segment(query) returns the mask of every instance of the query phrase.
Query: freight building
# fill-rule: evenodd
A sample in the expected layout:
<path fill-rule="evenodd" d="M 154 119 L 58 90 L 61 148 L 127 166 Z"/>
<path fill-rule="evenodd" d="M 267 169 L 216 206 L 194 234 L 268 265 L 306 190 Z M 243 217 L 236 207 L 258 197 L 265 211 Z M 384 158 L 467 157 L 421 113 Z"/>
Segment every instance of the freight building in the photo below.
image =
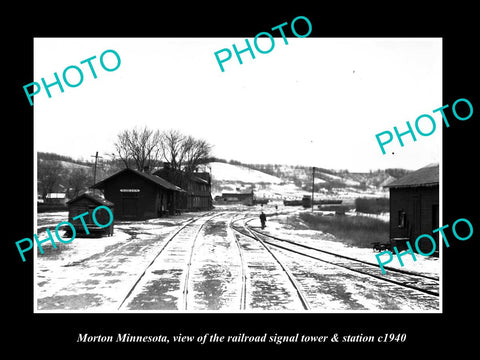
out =
<path fill-rule="evenodd" d="M 432 164 L 411 173 L 385 186 L 390 190 L 390 239 L 393 246 L 397 246 L 398 250 L 407 248 L 406 243 L 407 239 L 413 245 L 418 236 L 424 234 L 428 234 L 434 237 L 436 242 L 436 253 L 438 256 L 439 243 L 438 232 L 433 234 L 432 230 L 439 228 L 439 164 Z M 432 243 L 426 238 L 420 240 L 418 246 L 422 252 L 429 253 L 432 248 Z"/>

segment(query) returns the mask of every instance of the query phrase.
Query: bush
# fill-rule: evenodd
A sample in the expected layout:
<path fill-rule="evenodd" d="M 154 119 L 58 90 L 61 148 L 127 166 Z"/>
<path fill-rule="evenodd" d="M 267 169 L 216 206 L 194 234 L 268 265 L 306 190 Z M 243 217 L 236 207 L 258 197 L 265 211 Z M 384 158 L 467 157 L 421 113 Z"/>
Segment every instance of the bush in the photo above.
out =
<path fill-rule="evenodd" d="M 41 203 L 37 203 L 37 211 L 38 213 L 49 212 L 58 212 L 67 211 L 67 205 L 65 204 L 51 204 Z"/>
<path fill-rule="evenodd" d="M 350 210 L 350 207 L 345 205 L 333 204 L 324 204 L 322 205 L 318 205 L 318 209 L 322 211 L 334 211 L 338 213 L 344 213 Z"/>
<path fill-rule="evenodd" d="M 355 203 L 356 211 L 358 212 L 376 214 L 389 211 L 389 198 L 356 198 Z"/>
<path fill-rule="evenodd" d="M 322 216 L 318 214 L 313 214 L 305 212 L 300 214 L 300 218 L 308 225 L 310 229 L 319 230 L 334 235 L 339 240 L 351 246 L 363 247 L 366 248 L 371 247 L 373 242 L 388 242 L 389 238 L 389 223 L 378 219 L 361 216 Z"/>

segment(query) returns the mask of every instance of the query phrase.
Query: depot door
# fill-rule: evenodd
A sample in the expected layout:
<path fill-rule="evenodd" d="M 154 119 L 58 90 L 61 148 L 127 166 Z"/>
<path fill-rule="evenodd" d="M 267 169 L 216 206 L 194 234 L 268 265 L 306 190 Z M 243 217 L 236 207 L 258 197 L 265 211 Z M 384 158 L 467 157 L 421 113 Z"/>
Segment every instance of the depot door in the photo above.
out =
<path fill-rule="evenodd" d="M 137 193 L 124 193 L 122 197 L 122 214 L 124 219 L 138 219 L 139 215 L 138 214 L 138 203 L 139 199 Z"/>

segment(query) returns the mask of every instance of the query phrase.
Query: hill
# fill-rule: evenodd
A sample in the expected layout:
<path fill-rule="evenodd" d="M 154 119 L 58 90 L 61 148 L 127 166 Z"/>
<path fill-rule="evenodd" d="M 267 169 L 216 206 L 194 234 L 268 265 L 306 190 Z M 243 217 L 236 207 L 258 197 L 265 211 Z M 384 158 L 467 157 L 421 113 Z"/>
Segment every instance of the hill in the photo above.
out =
<path fill-rule="evenodd" d="M 213 161 L 209 165 L 212 175 L 212 196 L 220 195 L 224 192 L 246 191 L 253 188 L 256 198 L 284 199 L 300 198 L 304 195 L 310 195 L 312 190 L 312 169 L 308 167 L 285 165 L 243 164 L 237 161 L 228 163 L 223 161 Z M 325 197 L 340 197 L 345 198 L 363 196 L 386 196 L 386 192 L 382 187 L 387 183 L 396 179 L 383 170 L 372 171 L 368 173 L 350 173 L 346 170 L 338 171 L 320 168 L 315 169 L 315 193 L 320 194 Z"/>
<path fill-rule="evenodd" d="M 214 159 L 205 166 L 204 170 L 212 172 L 212 196 L 221 195 L 222 192 L 243 191 L 253 189 L 257 197 L 273 199 L 300 198 L 304 195 L 311 194 L 312 188 L 312 167 L 277 164 L 245 164 L 238 161 L 232 161 L 228 162 L 220 159 Z M 391 169 L 371 171 L 367 173 L 351 173 L 347 170 L 337 171 L 316 166 L 315 173 L 315 192 L 327 197 L 375 195 L 386 196 L 383 186 L 409 172 L 402 169 Z M 39 195 L 48 192 L 64 192 L 72 188 L 75 194 L 93 184 L 93 164 L 85 161 L 77 160 L 62 155 L 38 152 L 38 177 Z M 96 177 L 97 181 L 111 175 L 124 166 L 120 163 L 104 159 L 98 164 Z M 47 182 L 51 185 L 46 189 Z"/>
<path fill-rule="evenodd" d="M 283 180 L 276 176 L 273 176 L 265 173 L 245 166 L 239 165 L 234 165 L 226 163 L 218 162 L 211 162 L 209 165 L 211 169 L 212 177 L 213 180 L 216 181 L 226 182 L 231 181 L 247 183 L 267 183 L 278 184 L 283 182 Z"/>

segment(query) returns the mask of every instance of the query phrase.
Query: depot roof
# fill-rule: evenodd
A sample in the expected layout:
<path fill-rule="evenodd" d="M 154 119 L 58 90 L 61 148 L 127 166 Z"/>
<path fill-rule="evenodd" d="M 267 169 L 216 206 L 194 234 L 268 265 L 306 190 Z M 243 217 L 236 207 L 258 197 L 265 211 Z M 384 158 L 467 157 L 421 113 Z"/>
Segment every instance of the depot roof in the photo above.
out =
<path fill-rule="evenodd" d="M 145 179 L 150 182 L 154 183 L 156 185 L 169 190 L 181 192 L 185 192 L 184 190 L 177 186 L 173 184 L 158 176 L 149 174 L 135 170 L 130 168 L 126 168 L 99 182 L 91 188 L 102 188 L 105 183 L 118 176 L 126 172 L 131 172 Z"/>
<path fill-rule="evenodd" d="M 431 164 L 417 170 L 401 178 L 396 180 L 385 186 L 385 187 L 390 188 L 414 187 L 427 186 L 434 186 L 439 184 L 439 164 L 437 163 L 435 164 Z"/>

